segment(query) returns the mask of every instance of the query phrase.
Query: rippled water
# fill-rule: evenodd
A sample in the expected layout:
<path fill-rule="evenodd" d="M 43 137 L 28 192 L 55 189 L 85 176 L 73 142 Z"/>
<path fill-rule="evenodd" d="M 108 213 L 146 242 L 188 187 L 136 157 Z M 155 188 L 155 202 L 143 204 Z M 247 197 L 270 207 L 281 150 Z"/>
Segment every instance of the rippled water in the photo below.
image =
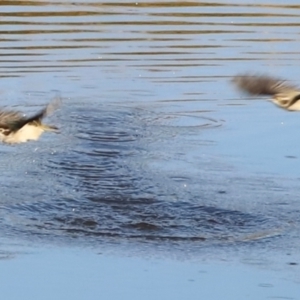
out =
<path fill-rule="evenodd" d="M 258 71 L 281 76 L 293 81 L 298 73 L 299 47 L 299 24 L 300 6 L 296 1 L 269 3 L 258 1 L 241 4 L 237 1 L 202 2 L 192 1 L 93 2 L 89 1 L 1 1 L 0 77 L 1 105 L 14 107 L 29 113 L 34 112 L 58 94 L 64 100 L 60 111 L 50 119 L 61 128 L 61 135 L 45 135 L 40 141 L 17 146 L 0 146 L 1 187 L 2 193 L 0 226 L 3 237 L 48 243 L 54 241 L 75 242 L 81 245 L 119 245 L 128 243 L 136 249 L 146 244 L 149 249 L 158 246 L 166 250 L 175 245 L 177 250 L 197 252 L 201 247 L 243 245 L 292 250 L 297 240 L 300 226 L 298 192 L 299 177 L 298 136 L 299 115 L 282 111 L 259 99 L 247 99 L 231 86 L 230 78 L 239 72 Z"/>

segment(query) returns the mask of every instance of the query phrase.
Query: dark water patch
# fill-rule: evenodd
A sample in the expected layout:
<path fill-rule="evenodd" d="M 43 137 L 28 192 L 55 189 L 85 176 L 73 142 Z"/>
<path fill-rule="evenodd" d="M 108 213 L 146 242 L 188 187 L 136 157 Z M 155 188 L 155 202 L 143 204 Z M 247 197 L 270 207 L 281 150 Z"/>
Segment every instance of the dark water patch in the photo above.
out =
<path fill-rule="evenodd" d="M 70 201 L 66 199 L 47 204 L 43 202 L 11 206 L 9 210 L 5 209 L 5 213 L 15 214 L 14 221 L 17 221 L 7 233 L 8 236 L 16 234 L 22 237 L 37 239 L 44 236 L 50 240 L 57 239 L 57 241 L 77 238 L 82 243 L 92 244 L 116 242 L 122 243 L 127 240 L 138 242 L 165 241 L 167 248 L 169 242 L 201 242 L 205 244 L 190 245 L 195 249 L 202 246 L 213 243 L 223 244 L 246 240 L 245 236 L 249 236 L 248 241 L 255 240 L 255 232 L 258 239 L 261 230 L 262 239 L 263 235 L 262 229 L 267 229 L 271 232 L 270 220 L 261 216 L 257 216 L 236 211 L 225 210 L 213 207 L 195 206 L 187 202 L 179 203 L 168 203 L 153 199 L 126 199 L 112 197 L 111 199 L 81 199 L 77 201 Z"/>

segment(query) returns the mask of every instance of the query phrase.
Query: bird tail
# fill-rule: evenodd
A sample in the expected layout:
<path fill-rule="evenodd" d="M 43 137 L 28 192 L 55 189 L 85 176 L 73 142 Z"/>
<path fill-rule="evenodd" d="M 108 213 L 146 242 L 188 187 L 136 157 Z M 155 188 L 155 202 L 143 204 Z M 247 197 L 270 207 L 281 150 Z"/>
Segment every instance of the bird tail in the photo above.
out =
<path fill-rule="evenodd" d="M 277 94 L 284 93 L 292 93 L 296 92 L 299 93 L 299 89 L 295 86 L 286 83 L 284 80 L 264 75 L 251 75 L 247 74 L 245 75 L 239 75 L 234 77 L 232 81 L 239 89 L 252 95 L 258 95 L 273 96 Z"/>

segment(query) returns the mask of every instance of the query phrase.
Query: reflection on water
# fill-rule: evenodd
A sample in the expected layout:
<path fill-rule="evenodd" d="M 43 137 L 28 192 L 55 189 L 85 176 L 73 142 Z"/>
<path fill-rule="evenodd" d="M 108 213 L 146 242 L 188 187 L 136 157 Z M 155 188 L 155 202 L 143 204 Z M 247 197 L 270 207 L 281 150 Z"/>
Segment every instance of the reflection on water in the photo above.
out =
<path fill-rule="evenodd" d="M 299 206 L 294 196 L 298 183 L 278 174 L 290 174 L 291 170 L 285 157 L 299 157 L 292 151 L 294 139 L 286 134 L 297 129 L 296 117 L 284 115 L 273 107 L 244 99 L 227 83 L 231 75 L 249 70 L 293 74 L 299 54 L 297 25 L 300 9 L 296 2 L 270 4 L 181 1 L 106 2 L 90 1 L 1 1 L 0 77 L 0 89 L 2 105 L 16 106 L 30 112 L 47 102 L 58 91 L 64 98 L 64 106 L 53 119 L 63 131 L 59 136 L 46 136 L 39 142 L 14 147 L 0 146 L 0 152 L 3 158 L 0 162 L 2 190 L 0 226 L 4 235 L 9 237 L 40 238 L 45 242 L 57 238 L 61 240 L 77 239 L 82 243 L 135 241 L 163 246 L 174 242 L 179 249 L 197 249 L 203 245 L 240 243 L 267 240 L 272 248 L 278 238 L 289 239 L 288 245 L 293 245 L 293 235 L 299 228 Z M 273 133 L 281 117 L 287 125 Z"/>

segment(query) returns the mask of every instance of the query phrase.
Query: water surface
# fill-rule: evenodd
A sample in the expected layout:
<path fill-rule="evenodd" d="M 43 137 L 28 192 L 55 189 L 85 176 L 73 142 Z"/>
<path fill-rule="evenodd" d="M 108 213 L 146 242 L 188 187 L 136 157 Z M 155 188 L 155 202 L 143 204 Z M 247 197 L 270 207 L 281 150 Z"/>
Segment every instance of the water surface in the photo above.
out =
<path fill-rule="evenodd" d="M 236 1 L 203 2 L 191 1 L 95 2 L 89 1 L 10 1 L 1 3 L 0 77 L 1 104 L 32 113 L 57 95 L 63 99 L 63 106 L 49 121 L 61 127 L 61 135 L 44 135 L 40 141 L 17 146 L 1 146 L 1 217 L 0 226 L 3 238 L 25 242 L 63 243 L 114 249 L 124 248 L 131 252 L 175 252 L 182 256 L 219 251 L 224 255 L 231 251 L 276 251 L 297 254 L 300 223 L 298 194 L 299 188 L 298 114 L 285 112 L 260 99 L 246 97 L 237 92 L 230 83 L 231 76 L 244 71 L 266 72 L 294 81 L 298 76 L 299 40 L 298 35 L 300 7 L 295 1 L 270 3 L 259 1 L 240 4 Z"/>

